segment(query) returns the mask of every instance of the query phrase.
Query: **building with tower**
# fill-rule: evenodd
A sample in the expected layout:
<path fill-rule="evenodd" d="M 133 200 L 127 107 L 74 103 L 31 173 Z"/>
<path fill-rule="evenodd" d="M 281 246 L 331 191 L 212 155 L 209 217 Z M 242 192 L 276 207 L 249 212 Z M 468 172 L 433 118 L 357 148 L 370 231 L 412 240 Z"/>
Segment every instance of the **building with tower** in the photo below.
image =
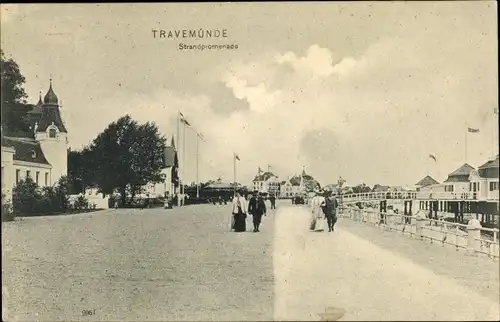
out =
<path fill-rule="evenodd" d="M 2 153 L 2 191 L 8 195 L 12 193 L 12 188 L 20 181 L 29 176 L 40 186 L 52 186 L 63 176 L 67 175 L 68 153 L 68 133 L 60 114 L 59 100 L 53 89 L 51 79 L 48 91 L 42 100 L 41 94 L 38 102 L 32 110 L 28 112 L 27 118 L 31 131 L 27 133 L 20 133 L 13 136 L 6 136 L 2 133 L 1 143 Z"/>

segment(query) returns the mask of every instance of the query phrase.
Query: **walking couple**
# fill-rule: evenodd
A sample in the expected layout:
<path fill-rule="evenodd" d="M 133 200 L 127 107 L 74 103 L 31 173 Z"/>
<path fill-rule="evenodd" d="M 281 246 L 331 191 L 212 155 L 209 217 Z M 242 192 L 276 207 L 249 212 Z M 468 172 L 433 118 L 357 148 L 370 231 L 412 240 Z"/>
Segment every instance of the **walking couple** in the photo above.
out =
<path fill-rule="evenodd" d="M 331 190 L 323 190 L 322 192 L 316 191 L 316 196 L 313 197 L 311 201 L 311 209 L 312 215 L 310 227 L 310 230 L 315 231 L 324 231 L 325 219 L 326 218 L 328 226 L 329 232 L 334 231 L 334 226 L 337 221 L 337 213 L 338 203 L 336 199 L 332 194 Z"/>
<path fill-rule="evenodd" d="M 247 213 L 253 216 L 254 232 L 259 232 L 259 228 L 261 221 L 262 216 L 266 214 L 266 208 L 265 203 L 261 194 L 260 196 L 256 190 L 254 192 L 248 203 L 248 209 L 246 199 L 241 195 L 241 191 L 237 191 L 233 200 L 232 219 L 232 223 L 231 228 L 236 232 L 246 232 L 246 223 Z"/>

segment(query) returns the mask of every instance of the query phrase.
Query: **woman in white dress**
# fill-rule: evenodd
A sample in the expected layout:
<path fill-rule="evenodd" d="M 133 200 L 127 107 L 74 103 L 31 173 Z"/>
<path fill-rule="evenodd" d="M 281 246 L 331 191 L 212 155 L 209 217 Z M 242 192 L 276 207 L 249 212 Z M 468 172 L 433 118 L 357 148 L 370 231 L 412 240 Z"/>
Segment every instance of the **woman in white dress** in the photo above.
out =
<path fill-rule="evenodd" d="M 325 227 L 325 222 L 326 218 L 324 213 L 322 207 L 325 203 L 325 199 L 318 190 L 315 191 L 316 195 L 312 198 L 311 203 L 311 224 L 310 229 L 316 231 L 324 231 Z"/>

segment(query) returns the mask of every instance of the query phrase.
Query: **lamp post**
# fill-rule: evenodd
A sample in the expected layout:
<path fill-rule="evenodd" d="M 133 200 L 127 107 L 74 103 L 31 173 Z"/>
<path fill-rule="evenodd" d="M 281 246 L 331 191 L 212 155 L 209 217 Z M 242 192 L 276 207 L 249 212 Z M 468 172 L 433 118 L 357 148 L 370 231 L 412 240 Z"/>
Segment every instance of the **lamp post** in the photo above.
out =
<path fill-rule="evenodd" d="M 345 181 L 341 176 L 338 180 L 339 194 L 339 207 L 341 210 L 342 212 L 343 206 L 343 199 L 342 195 L 343 191 L 343 185 L 345 182 Z"/>
<path fill-rule="evenodd" d="M 197 156 L 196 169 L 197 190 L 197 199 L 199 199 L 200 182 L 199 179 L 199 139 L 200 139 L 204 142 L 206 142 L 202 134 L 201 133 L 197 133 L 197 141 L 196 152 Z"/>

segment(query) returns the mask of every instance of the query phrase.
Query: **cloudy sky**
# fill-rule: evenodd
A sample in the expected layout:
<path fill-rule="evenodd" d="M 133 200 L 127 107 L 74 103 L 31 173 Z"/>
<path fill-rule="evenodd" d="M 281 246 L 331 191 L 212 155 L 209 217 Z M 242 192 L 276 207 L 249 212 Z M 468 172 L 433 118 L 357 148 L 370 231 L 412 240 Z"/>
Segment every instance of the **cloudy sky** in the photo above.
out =
<path fill-rule="evenodd" d="M 249 182 L 260 166 L 266 170 L 268 165 L 284 180 L 304 167 L 323 184 L 336 182 L 340 175 L 351 184 L 365 183 L 369 184 L 412 185 L 428 173 L 440 181 L 465 162 L 466 127 L 480 128 L 480 133 L 467 135 L 467 162 L 478 167 L 496 152 L 497 117 L 492 113 L 498 102 L 496 2 L 478 2 L 342 3 L 162 4 L 74 4 L 2 5 L 1 45 L 6 54 L 16 60 L 27 80 L 26 88 L 32 102 L 37 102 L 39 91 L 46 92 L 51 74 L 55 92 L 59 95 L 72 149 L 88 143 L 110 122 L 128 113 L 140 121 L 155 121 L 166 136 L 176 135 L 176 113 L 180 109 L 194 127 L 186 129 L 185 176 L 187 181 L 196 180 L 196 131 L 202 132 L 208 142 L 200 144 L 200 176 L 202 180 L 220 177 L 231 181 L 233 177 L 233 151 L 241 156 L 236 169 L 238 181 Z M 152 29 L 177 30 L 227 29 L 227 39 L 162 39 L 153 37 Z M 178 44 L 238 44 L 238 50 L 178 51 Z M 430 153 L 436 155 L 437 163 L 427 157 Z"/>

